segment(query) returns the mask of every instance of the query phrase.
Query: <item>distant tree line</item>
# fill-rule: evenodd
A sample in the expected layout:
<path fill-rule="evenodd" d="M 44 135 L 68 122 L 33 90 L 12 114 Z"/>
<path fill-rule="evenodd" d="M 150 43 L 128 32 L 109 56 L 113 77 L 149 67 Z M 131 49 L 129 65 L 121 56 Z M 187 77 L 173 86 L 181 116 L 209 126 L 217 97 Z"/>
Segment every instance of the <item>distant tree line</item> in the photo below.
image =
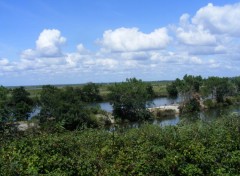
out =
<path fill-rule="evenodd" d="M 0 119 L 2 130 L 8 124 L 20 121 L 27 121 L 35 108 L 39 108 L 40 112 L 35 118 L 39 120 L 41 125 L 50 124 L 53 126 L 57 124 L 61 125 L 63 128 L 71 130 L 86 127 L 99 127 L 99 119 L 97 118 L 97 114 L 106 114 L 100 107 L 91 105 L 102 100 L 99 90 L 99 86 L 93 83 L 89 83 L 81 87 L 68 87 L 60 88 L 50 85 L 46 85 L 42 86 L 40 93 L 37 97 L 32 97 L 28 91 L 24 87 L 20 87 L 12 89 L 8 89 L 2 86 L 0 88 Z M 113 114 L 117 120 L 125 121 L 126 120 L 131 121 L 146 120 L 150 118 L 151 116 L 150 112 L 146 109 L 146 103 L 155 96 L 154 94 L 153 87 L 149 84 L 135 78 L 131 78 L 121 83 L 117 83 L 109 87 L 110 92 L 109 97 L 113 106 Z"/>
<path fill-rule="evenodd" d="M 234 99 L 230 99 L 235 96 L 239 96 L 240 92 L 240 77 L 235 77 L 231 78 L 223 77 L 224 78 L 218 77 L 209 77 L 205 79 L 204 79 L 200 76 L 185 75 L 182 80 L 178 79 L 177 79 L 167 86 L 167 90 L 169 97 L 175 97 L 180 96 L 184 99 L 183 103 L 185 103 L 184 107 L 188 107 L 185 111 L 198 111 L 200 108 L 200 99 L 204 100 L 205 104 L 209 106 L 226 104 L 229 103 L 233 103 Z M 190 106 L 185 106 L 185 105 L 189 105 Z"/>
<path fill-rule="evenodd" d="M 7 125 L 12 124 L 19 121 L 24 121 L 28 120 L 35 107 L 36 108 L 40 108 L 40 114 L 35 118 L 38 118 L 42 124 L 47 123 L 51 120 L 51 122 L 57 123 L 61 122 L 66 129 L 75 129 L 83 125 L 88 126 L 97 126 L 96 121 L 93 114 L 100 110 L 96 107 L 92 107 L 88 104 L 102 100 L 99 94 L 99 86 L 93 83 L 89 83 L 80 88 L 76 87 L 76 88 L 71 87 L 59 88 L 49 85 L 42 86 L 42 89 L 39 97 L 31 97 L 29 92 L 23 87 L 20 87 L 12 89 L 8 89 L 2 86 L 0 88 L 0 127 L 1 131 L 5 130 Z"/>
<path fill-rule="evenodd" d="M 0 88 L 0 130 L 3 131 L 7 125 L 12 124 L 18 121 L 24 121 L 28 120 L 35 107 L 39 108 L 40 112 L 35 118 L 39 120 L 41 124 L 57 124 L 63 127 L 63 128 L 72 130 L 74 129 L 86 127 L 99 127 L 99 114 L 107 114 L 98 107 L 91 105 L 102 100 L 99 89 L 99 85 L 92 83 L 88 83 L 81 87 L 68 87 L 60 88 L 50 85 L 43 85 L 39 95 L 35 97 L 31 96 L 29 92 L 24 87 L 20 87 L 12 89 L 8 89 L 2 86 Z M 169 84 L 166 89 L 170 97 L 182 96 L 184 100 L 181 106 L 181 112 L 188 112 L 199 111 L 203 103 L 207 107 L 215 107 L 216 105 L 229 104 L 234 103 L 235 97 L 239 97 L 240 89 L 240 77 L 229 78 L 211 77 L 205 79 L 200 76 L 185 75 L 181 80 L 177 79 Z M 130 78 L 123 82 L 113 84 L 108 87 L 109 95 L 109 100 L 113 107 L 113 115 L 117 121 L 136 121 L 149 119 L 153 116 L 146 107 L 147 103 L 151 103 L 151 99 L 156 96 L 151 84 L 135 78 Z"/>

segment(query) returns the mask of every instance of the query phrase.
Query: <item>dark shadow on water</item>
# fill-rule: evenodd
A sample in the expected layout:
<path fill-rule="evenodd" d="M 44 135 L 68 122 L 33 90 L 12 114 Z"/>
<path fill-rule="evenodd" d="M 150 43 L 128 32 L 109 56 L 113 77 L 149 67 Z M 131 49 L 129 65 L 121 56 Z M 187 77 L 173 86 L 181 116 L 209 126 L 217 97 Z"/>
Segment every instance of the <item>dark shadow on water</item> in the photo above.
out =
<path fill-rule="evenodd" d="M 133 128 L 138 128 L 147 123 L 150 124 L 158 125 L 163 127 L 172 125 L 173 126 L 177 125 L 180 121 L 186 123 L 191 123 L 200 120 L 204 121 L 209 122 L 224 115 L 227 115 L 232 113 L 236 113 L 240 114 L 240 106 L 238 105 L 234 105 L 236 106 L 231 106 L 218 108 L 206 110 L 202 112 L 190 113 L 179 116 L 178 115 L 174 116 L 167 117 L 160 119 L 153 119 L 148 121 L 142 122 L 133 122 L 111 125 L 106 127 L 105 129 L 109 131 L 120 130 L 124 131 L 125 130 Z"/>

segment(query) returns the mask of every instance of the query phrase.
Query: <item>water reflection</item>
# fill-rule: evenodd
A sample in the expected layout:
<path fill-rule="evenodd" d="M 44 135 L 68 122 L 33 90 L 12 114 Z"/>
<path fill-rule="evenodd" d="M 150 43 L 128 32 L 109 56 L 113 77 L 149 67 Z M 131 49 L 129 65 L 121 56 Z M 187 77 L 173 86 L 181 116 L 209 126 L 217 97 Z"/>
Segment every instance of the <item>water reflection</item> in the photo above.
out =
<path fill-rule="evenodd" d="M 180 121 L 180 120 L 184 120 L 186 123 L 186 121 L 190 123 L 200 119 L 201 120 L 209 122 L 224 115 L 229 115 L 227 114 L 235 113 L 240 114 L 240 105 L 234 105 L 236 106 L 231 106 L 218 108 L 214 109 L 206 110 L 202 112 L 196 113 L 192 113 L 186 114 L 182 116 L 177 116 L 179 115 L 164 118 L 162 119 L 158 119 L 150 120 L 146 122 L 134 122 L 126 123 L 115 125 L 108 126 L 106 129 L 110 131 L 116 130 L 124 130 L 134 128 L 138 128 L 142 125 L 146 123 L 153 124 L 161 126 L 168 126 L 172 125 L 173 126 L 177 125 Z"/>
<path fill-rule="evenodd" d="M 149 102 L 151 101 L 147 102 L 147 108 L 159 107 L 160 106 L 169 105 L 179 103 L 182 101 L 182 98 L 180 97 L 173 99 L 165 97 L 161 97 L 163 98 L 156 98 L 152 100 L 152 103 Z M 112 112 L 113 111 L 112 104 L 111 106 L 110 102 L 103 102 L 99 103 L 99 104 L 101 108 L 102 109 L 108 112 Z"/>

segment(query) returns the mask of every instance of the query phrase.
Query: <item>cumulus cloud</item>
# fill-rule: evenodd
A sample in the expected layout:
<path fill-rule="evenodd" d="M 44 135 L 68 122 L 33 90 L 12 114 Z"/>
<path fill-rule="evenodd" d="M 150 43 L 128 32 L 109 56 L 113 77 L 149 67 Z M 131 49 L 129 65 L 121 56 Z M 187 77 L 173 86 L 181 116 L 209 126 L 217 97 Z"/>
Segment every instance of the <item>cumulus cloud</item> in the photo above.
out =
<path fill-rule="evenodd" d="M 77 45 L 75 51 L 65 52 L 62 48 L 66 40 L 58 29 L 46 29 L 41 32 L 36 42 L 36 46 L 31 49 L 27 49 L 23 51 L 20 58 L 13 61 L 4 58 L 0 59 L 0 75 L 20 75 L 24 73 L 27 75 L 41 74 L 45 76 L 50 74 L 54 79 L 58 74 L 61 81 L 61 76 L 71 79 L 74 77 L 80 77 L 85 80 L 96 75 L 96 81 L 102 81 L 99 75 L 106 74 L 105 81 L 113 81 L 108 79 L 110 76 L 113 80 L 120 75 L 124 78 L 134 75 L 138 77 L 144 75 L 151 79 L 158 79 L 160 75 L 166 76 L 160 79 L 169 79 L 170 75 L 173 79 L 180 75 L 189 74 L 201 74 L 205 76 L 212 73 L 215 74 L 219 72 L 224 73 L 228 73 L 231 68 L 231 73 L 238 73 L 240 69 L 238 68 L 240 55 L 239 45 L 240 27 L 240 3 L 231 5 L 221 6 L 208 5 L 199 9 L 193 17 L 188 14 L 183 14 L 180 18 L 178 24 L 156 29 L 149 33 L 145 33 L 136 28 L 120 28 L 108 30 L 104 32 L 102 38 L 97 40 L 100 45 L 99 50 L 93 51 L 89 50 L 81 43 Z"/>
<path fill-rule="evenodd" d="M 78 44 L 77 47 L 77 52 L 83 54 L 89 54 L 90 51 L 85 48 L 83 44 Z"/>
<path fill-rule="evenodd" d="M 235 4 L 222 6 L 215 6 L 212 4 L 208 4 L 207 6 L 200 8 L 192 18 L 191 18 L 189 14 L 183 14 L 180 18 L 179 25 L 174 27 L 173 30 L 175 34 L 178 45 L 174 46 L 179 49 L 177 50 L 185 51 L 192 55 L 208 55 L 223 54 L 232 53 L 236 52 L 236 47 L 239 40 L 240 32 L 240 3 Z"/>
<path fill-rule="evenodd" d="M 116 52 L 123 52 L 136 51 L 151 50 L 162 49 L 166 47 L 169 43 L 170 42 L 170 38 L 167 32 L 167 28 L 159 28 L 148 34 L 146 34 L 142 32 L 137 28 L 117 28 L 119 29 L 112 30 L 108 30 L 104 32 L 103 37 L 102 39 L 98 41 L 102 46 L 105 49 L 109 51 Z"/>
<path fill-rule="evenodd" d="M 176 27 L 175 34 L 176 32 L 176 36 L 180 43 L 187 45 L 194 46 L 212 46 L 217 45 L 217 40 L 216 36 L 212 34 L 207 30 L 197 25 L 191 23 L 190 21 L 191 19 L 189 14 L 183 14 L 180 18 L 179 23 L 179 27 Z"/>
<path fill-rule="evenodd" d="M 240 36 L 240 22 L 239 24 L 240 18 L 240 3 L 232 4 L 233 5 L 217 6 L 212 5 L 214 4 L 209 3 L 208 5 L 199 9 L 196 14 L 193 18 L 192 23 L 204 29 L 208 30 L 212 33 L 232 35 L 236 36 Z"/>
<path fill-rule="evenodd" d="M 3 59 L 0 59 L 0 66 L 5 66 L 9 64 L 9 60 L 5 58 L 1 58 Z"/>
<path fill-rule="evenodd" d="M 66 39 L 67 38 L 62 37 L 60 31 L 55 29 L 44 29 L 40 34 L 36 42 L 36 48 L 34 49 L 28 49 L 22 52 L 22 58 L 29 59 L 35 58 L 36 57 L 57 57 L 62 55 L 61 46 L 65 43 Z"/>
<path fill-rule="evenodd" d="M 187 30 L 181 27 L 178 28 L 176 32 L 177 37 L 180 41 L 181 42 L 188 45 L 216 45 L 216 37 L 208 32 L 200 28 L 196 28 L 192 26 L 189 30 L 188 28 Z"/>
<path fill-rule="evenodd" d="M 36 50 L 38 51 L 40 55 L 45 56 L 57 56 L 61 54 L 61 45 L 65 43 L 66 39 L 65 38 L 61 36 L 61 32 L 59 30 L 53 29 L 46 29 L 42 31 L 37 41 L 36 42 Z"/>

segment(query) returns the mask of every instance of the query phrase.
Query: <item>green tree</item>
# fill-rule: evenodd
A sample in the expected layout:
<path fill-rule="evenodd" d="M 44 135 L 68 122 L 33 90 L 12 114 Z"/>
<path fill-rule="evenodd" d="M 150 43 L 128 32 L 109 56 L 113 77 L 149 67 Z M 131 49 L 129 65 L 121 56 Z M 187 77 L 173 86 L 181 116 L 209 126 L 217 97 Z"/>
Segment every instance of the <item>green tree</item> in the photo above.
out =
<path fill-rule="evenodd" d="M 176 83 L 174 82 L 170 83 L 172 84 L 167 85 L 166 90 L 167 88 L 168 96 L 174 98 L 178 96 L 178 92 Z"/>
<path fill-rule="evenodd" d="M 7 96 L 8 94 L 8 89 L 2 86 L 0 86 L 0 132 L 3 132 L 6 123 L 9 119 L 10 114 L 10 110 L 8 106 L 9 104 Z"/>
<path fill-rule="evenodd" d="M 11 104 L 13 118 L 17 120 L 17 121 L 22 120 L 26 120 L 28 119 L 31 112 L 32 112 L 33 106 L 33 100 L 29 97 L 30 93 L 26 91 L 24 87 L 21 87 L 13 89 L 12 94 L 10 101 L 10 105 Z"/>
<path fill-rule="evenodd" d="M 224 97 L 228 95 L 232 92 L 234 88 L 232 83 L 230 82 L 229 78 L 211 77 L 210 77 L 204 82 L 204 86 L 206 93 L 207 94 L 211 94 L 212 98 L 213 99 L 214 99 L 219 103 L 224 101 Z"/>
<path fill-rule="evenodd" d="M 126 119 L 130 121 L 145 120 L 151 117 L 150 113 L 149 112 L 147 108 L 146 110 L 146 104 L 149 99 L 151 96 L 147 90 L 147 84 L 135 78 L 130 78 L 132 79 L 126 79 L 126 82 L 118 83 L 117 83 L 109 88 L 110 92 L 111 91 L 110 95 L 111 103 L 113 107 L 113 115 L 118 118 L 122 120 Z"/>
<path fill-rule="evenodd" d="M 48 118 L 55 117 L 55 110 L 56 110 L 58 106 L 60 90 L 57 88 L 53 86 L 49 85 L 44 85 L 43 87 L 42 85 L 42 90 L 40 94 L 40 104 L 41 108 L 40 115 L 40 121 L 42 122 L 46 122 Z"/>
<path fill-rule="evenodd" d="M 84 85 L 82 89 L 82 100 L 86 102 L 96 102 L 101 100 L 101 97 L 99 93 L 100 93 L 99 90 L 99 86 L 97 84 L 93 83 L 89 83 L 85 85 Z"/>
<path fill-rule="evenodd" d="M 148 86 L 146 88 L 148 95 L 152 98 L 154 98 L 156 95 L 154 91 L 153 87 L 150 83 L 146 85 Z"/>
<path fill-rule="evenodd" d="M 60 91 L 62 92 L 59 94 L 59 98 L 58 105 L 55 111 L 55 116 L 57 121 L 64 121 L 64 126 L 66 129 L 73 130 L 82 126 L 85 125 L 89 127 L 92 126 L 97 126 L 94 121 L 92 121 L 91 117 L 92 111 L 91 113 L 91 108 L 87 106 L 87 105 L 83 100 L 82 102 L 81 95 L 82 95 L 79 89 L 75 89 L 71 87 L 69 87 Z"/>
<path fill-rule="evenodd" d="M 237 87 L 237 91 L 239 94 L 240 90 L 240 76 L 238 77 L 233 78 L 233 82 L 236 86 Z"/>
<path fill-rule="evenodd" d="M 51 122 L 57 123 L 61 123 L 65 128 L 69 130 L 73 130 L 81 126 L 85 125 L 90 127 L 91 126 L 97 126 L 93 118 L 91 118 L 92 113 L 91 108 L 87 106 L 85 102 L 82 99 L 82 90 L 79 88 L 67 87 L 63 89 L 59 89 L 55 87 L 50 85 L 47 85 L 42 87 L 42 91 L 40 97 L 41 106 L 40 119 L 42 123 L 46 122 L 51 119 Z"/>
<path fill-rule="evenodd" d="M 182 96 L 184 101 L 181 103 L 181 107 L 180 108 L 182 113 L 189 112 L 199 111 L 200 107 L 200 99 L 199 94 L 200 88 L 202 85 L 203 80 L 201 76 L 197 76 L 189 75 L 186 74 L 183 78 L 182 80 L 178 79 L 178 78 L 167 87 L 167 92 L 168 90 L 169 95 L 175 96 L 179 95 Z M 197 98 L 198 96 L 199 98 L 199 99 Z"/>

